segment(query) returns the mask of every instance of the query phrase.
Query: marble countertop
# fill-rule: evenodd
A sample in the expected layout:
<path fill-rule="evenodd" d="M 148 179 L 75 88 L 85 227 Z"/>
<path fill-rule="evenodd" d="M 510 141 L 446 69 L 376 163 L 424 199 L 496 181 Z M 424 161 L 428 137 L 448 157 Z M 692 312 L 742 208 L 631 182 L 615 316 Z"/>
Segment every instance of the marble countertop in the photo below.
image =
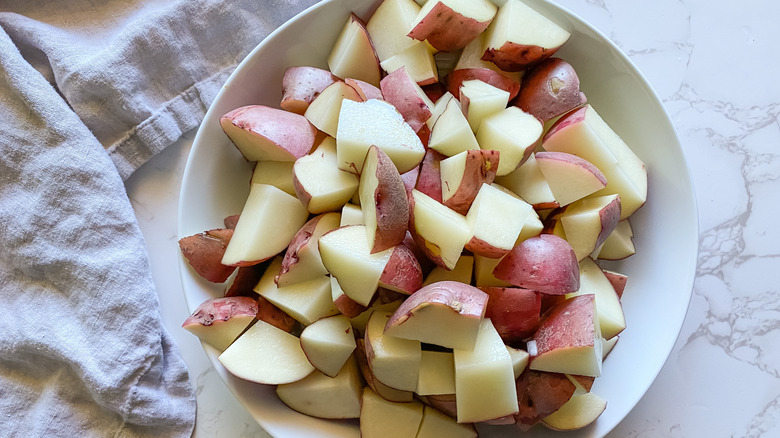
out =
<path fill-rule="evenodd" d="M 696 188 L 701 228 L 699 265 L 692 300 L 680 337 L 663 370 L 638 405 L 609 437 L 780 437 L 780 291 L 777 274 L 780 264 L 780 179 L 780 82 L 774 69 L 780 67 L 780 2 L 769 0 L 653 0 L 560 0 L 556 2 L 588 21 L 618 44 L 645 74 L 662 99 L 677 128 Z M 194 437 L 268 437 L 232 396 L 210 364 L 197 339 L 179 327 L 188 313 L 179 279 L 177 245 L 177 205 L 182 174 L 194 134 L 190 133 L 149 162 L 127 182 L 128 192 L 147 242 L 154 278 L 158 288 L 163 322 L 176 340 L 197 390 L 199 409 Z"/>

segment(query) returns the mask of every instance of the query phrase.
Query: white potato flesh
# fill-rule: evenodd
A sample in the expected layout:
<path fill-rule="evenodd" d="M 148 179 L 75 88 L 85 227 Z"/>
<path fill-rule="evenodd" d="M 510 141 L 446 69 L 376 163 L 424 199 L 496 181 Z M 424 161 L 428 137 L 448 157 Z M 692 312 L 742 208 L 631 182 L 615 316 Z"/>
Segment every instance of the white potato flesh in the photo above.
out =
<path fill-rule="evenodd" d="M 556 48 L 564 44 L 571 37 L 570 33 L 519 0 L 507 0 L 497 13 L 495 18 L 486 32 L 486 48 L 500 49 L 507 42 L 522 45 L 538 46 L 544 48 Z"/>
<path fill-rule="evenodd" d="M 242 379 L 264 384 L 282 384 L 297 381 L 305 377 L 314 370 L 301 348 L 299 338 L 259 319 L 218 357 L 223 366 L 233 375 Z"/>
<path fill-rule="evenodd" d="M 341 216 L 340 226 L 353 225 L 363 225 L 363 215 L 361 207 L 355 204 L 347 203 L 342 207 Z"/>
<path fill-rule="evenodd" d="M 365 26 L 373 42 L 376 53 L 381 62 L 399 53 L 418 42 L 407 35 L 420 9 L 419 5 L 412 0 L 383 0 Z"/>
<path fill-rule="evenodd" d="M 393 248 L 373 254 L 371 254 L 368 244 L 366 227 L 362 225 L 350 225 L 331 231 L 320 238 L 319 248 L 323 263 L 331 275 L 336 277 L 344 292 L 351 298 L 360 304 L 367 306 L 370 302 L 378 286 L 381 275 L 391 256 Z"/>
<path fill-rule="evenodd" d="M 455 393 L 455 377 L 454 358 L 452 352 L 432 351 L 423 351 L 422 353 L 419 377 L 415 393 L 419 395 L 430 395 L 451 394 Z"/>
<path fill-rule="evenodd" d="M 274 186 L 293 196 L 296 196 L 293 181 L 293 168 L 294 162 L 288 161 L 267 161 L 263 160 L 256 163 L 251 179 L 250 184 L 266 184 Z"/>
<path fill-rule="evenodd" d="M 301 345 L 308 359 L 319 371 L 328 376 L 333 377 L 337 375 L 356 347 L 355 337 L 349 319 L 342 315 L 336 315 L 317 320 L 305 328 L 300 335 Z"/>
<path fill-rule="evenodd" d="M 419 85 L 427 85 L 437 82 L 439 78 L 438 69 L 435 59 L 427 44 L 416 40 L 415 43 L 394 55 L 381 62 L 381 66 L 386 72 L 391 73 L 403 67 L 412 79 Z"/>
<path fill-rule="evenodd" d="M 456 385 L 457 417 L 459 423 L 490 420 L 518 413 L 517 397 L 512 360 L 501 338 L 488 318 L 482 320 L 473 350 L 454 349 Z"/>
<path fill-rule="evenodd" d="M 517 219 L 525 217 L 533 208 L 524 201 L 505 192 L 492 185 L 483 184 L 480 189 L 466 217 L 473 234 L 474 238 L 500 250 L 510 251 L 514 246 L 521 232 L 524 222 Z"/>
<path fill-rule="evenodd" d="M 617 260 L 625 258 L 635 254 L 636 250 L 633 241 L 633 231 L 628 219 L 624 219 L 618 223 L 615 229 L 607 238 L 596 255 L 600 259 L 613 260 Z"/>
<path fill-rule="evenodd" d="M 594 422 L 603 412 L 606 408 L 607 404 L 606 400 L 593 393 L 588 392 L 583 394 L 574 395 L 571 399 L 555 412 L 544 418 L 543 423 L 552 429 L 562 431 L 576 430 L 584 427 Z"/>
<path fill-rule="evenodd" d="M 425 150 L 418 136 L 404 120 L 401 114 L 389 103 L 373 99 L 363 102 L 344 101 L 341 107 L 338 129 L 336 136 L 338 161 L 340 169 L 357 174 L 362 168 L 367 151 L 372 145 L 376 145 L 388 155 L 398 169 L 399 173 L 405 173 L 418 165 L 425 154 Z"/>
<path fill-rule="evenodd" d="M 399 438 L 404 437 L 415 438 L 423 416 L 423 404 L 416 400 L 408 403 L 398 403 L 385 400 L 369 387 L 365 387 L 363 394 L 360 421 L 360 431 L 362 437 L 391 438 Z"/>
<path fill-rule="evenodd" d="M 465 217 L 459 214 L 417 190 L 412 191 L 415 203 L 414 210 L 414 224 L 415 230 L 427 243 L 428 248 L 438 254 L 449 269 L 454 269 L 466 243 L 471 237 L 471 232 Z"/>
<path fill-rule="evenodd" d="M 552 208 L 558 206 L 554 196 L 535 158 L 535 154 L 531 154 L 527 160 L 520 167 L 508 174 L 503 176 L 497 176 L 495 182 L 507 188 L 522 198 L 531 205 L 543 205 L 547 208 Z"/>
<path fill-rule="evenodd" d="M 498 112 L 506 108 L 510 97 L 510 93 L 479 80 L 467 80 L 462 83 L 460 91 L 462 101 L 468 98 L 468 104 L 466 113 L 468 121 L 472 131 L 476 133 L 483 120 L 488 116 Z"/>
<path fill-rule="evenodd" d="M 253 290 L 281 309 L 290 316 L 303 324 L 308 325 L 323 317 L 334 315 L 339 313 L 332 300 L 332 295 L 330 287 L 330 280 L 326 275 L 322 275 L 312 280 L 292 284 L 280 287 L 274 282 L 274 277 L 281 267 L 282 258 L 277 256 L 269 266 Z"/>
<path fill-rule="evenodd" d="M 319 418 L 334 419 L 340 419 L 359 418 L 362 398 L 362 382 L 359 368 L 355 359 L 351 357 L 334 377 L 330 377 L 316 370 L 304 378 L 296 382 L 278 385 L 276 389 L 277 396 L 289 407 L 299 412 Z"/>
<path fill-rule="evenodd" d="M 337 165 L 336 141 L 331 137 L 327 137 L 312 153 L 296 160 L 293 169 L 295 180 L 298 186 L 297 190 L 301 191 L 298 196 L 299 199 L 308 199 L 307 208 L 309 212 L 316 214 L 337 210 L 350 200 L 358 188 L 358 180 L 356 175 L 340 170 Z"/>
<path fill-rule="evenodd" d="M 569 205 L 560 216 L 560 222 L 567 237 L 566 239 L 571 245 L 579 261 L 584 259 L 595 250 L 600 243 L 598 238 L 605 232 L 612 232 L 617 223 L 620 212 L 619 201 L 617 201 L 618 195 L 607 195 L 596 198 L 587 198 L 579 200 Z"/>
<path fill-rule="evenodd" d="M 328 63 L 331 73 L 341 78 L 350 78 L 364 81 L 378 87 L 381 75 L 379 64 L 370 37 L 364 26 L 353 14 L 347 21 L 339 37 L 333 47 L 328 58 Z"/>
<path fill-rule="evenodd" d="M 449 100 L 444 110 L 437 119 L 431 131 L 428 147 L 450 157 L 471 149 L 479 149 L 480 147 L 474 134 L 469 126 L 469 122 L 464 115 L 459 101 L 453 98 Z"/>
<path fill-rule="evenodd" d="M 335 136 L 338 128 L 340 110 L 344 100 L 359 101 L 360 97 L 356 90 L 342 81 L 337 81 L 327 87 L 311 102 L 304 115 L 309 122 L 320 130 L 331 136 Z"/>
<path fill-rule="evenodd" d="M 462 283 L 471 284 L 474 267 L 474 256 L 470 255 L 461 255 L 453 270 L 448 270 L 436 265 L 426 277 L 423 286 L 424 286 L 441 281 L 456 281 Z"/>
<path fill-rule="evenodd" d="M 407 391 L 415 391 L 419 375 L 422 351 L 420 341 L 403 339 L 384 334 L 384 328 L 391 314 L 390 312 L 374 311 L 370 317 L 367 324 L 365 334 L 366 349 L 369 366 L 377 379 L 386 385 L 396 389 Z"/>
<path fill-rule="evenodd" d="M 601 333 L 602 337 L 608 340 L 616 336 L 625 329 L 626 325 L 625 317 L 620 300 L 614 288 L 599 266 L 588 256 L 579 263 L 580 271 L 580 289 L 576 292 L 568 295 L 566 297 L 587 294 L 594 294 Z"/>
<path fill-rule="evenodd" d="M 570 153 L 579 156 L 595 165 L 607 178 L 607 186 L 591 196 L 598 196 L 615 193 L 620 195 L 622 208 L 621 219 L 626 219 L 645 203 L 647 195 L 647 174 L 643 163 L 628 146 L 611 128 L 589 104 L 566 118 L 558 128 L 554 127 L 545 137 L 543 144 L 544 150 Z"/>
<path fill-rule="evenodd" d="M 254 184 L 251 189 L 222 260 L 222 264 L 227 265 L 251 264 L 268 259 L 284 250 L 289 244 L 296 233 L 308 218 L 308 212 L 296 198 L 271 185 L 261 184 Z"/>
<path fill-rule="evenodd" d="M 498 176 L 505 175 L 515 170 L 526 155 L 526 151 L 535 146 L 542 134 L 543 125 L 538 119 L 516 107 L 512 106 L 486 117 L 482 122 L 477 133 L 477 139 L 482 149 L 491 149 L 500 151 L 499 165 L 497 172 Z"/>
<path fill-rule="evenodd" d="M 457 423 L 456 420 L 446 415 L 433 407 L 425 406 L 422 420 L 416 438 L 440 438 L 444 437 L 451 438 L 476 438 L 478 435 L 473 425 Z"/>

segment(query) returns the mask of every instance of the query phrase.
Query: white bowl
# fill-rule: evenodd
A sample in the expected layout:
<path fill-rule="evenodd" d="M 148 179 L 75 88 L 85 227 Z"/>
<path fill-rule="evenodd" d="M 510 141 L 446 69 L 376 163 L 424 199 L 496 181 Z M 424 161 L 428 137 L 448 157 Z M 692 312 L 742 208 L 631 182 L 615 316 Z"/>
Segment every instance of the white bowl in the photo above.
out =
<path fill-rule="evenodd" d="M 621 51 L 603 35 L 573 14 L 546 0 L 523 0 L 571 32 L 572 38 L 557 54 L 575 67 L 590 103 L 646 164 L 649 177 L 648 203 L 632 217 L 637 254 L 610 267 L 630 276 L 623 302 L 628 327 L 604 365 L 602 377 L 597 379 L 592 391 L 609 401 L 607 409 L 594 424 L 581 430 L 566 433 L 567 437 L 603 437 L 624 418 L 648 389 L 670 354 L 683 322 L 691 296 L 696 263 L 698 239 L 697 211 L 690 176 L 673 126 L 662 104 L 643 76 Z M 183 178 L 179 210 L 179 237 L 220 227 L 225 216 L 239 213 L 247 194 L 251 169 L 221 130 L 218 120 L 221 115 L 240 106 L 251 104 L 279 105 L 281 77 L 286 67 L 296 65 L 327 67 L 326 58 L 350 11 L 366 18 L 376 5 L 375 1 L 347 0 L 328 0 L 311 7 L 275 31 L 253 50 L 230 77 L 206 115 L 195 139 Z M 339 422 L 320 420 L 294 412 L 277 399 L 272 387 L 247 382 L 233 377 L 219 364 L 216 350 L 204 345 L 213 365 L 237 398 L 268 432 L 278 437 L 357 437 L 359 433 L 354 421 Z M 223 286 L 210 284 L 196 276 L 182 257 L 180 268 L 185 297 L 191 312 L 203 301 L 222 294 Z M 510 436 L 518 434 L 514 427 L 482 428 L 486 436 Z M 525 436 L 561 435 L 538 427 Z"/>

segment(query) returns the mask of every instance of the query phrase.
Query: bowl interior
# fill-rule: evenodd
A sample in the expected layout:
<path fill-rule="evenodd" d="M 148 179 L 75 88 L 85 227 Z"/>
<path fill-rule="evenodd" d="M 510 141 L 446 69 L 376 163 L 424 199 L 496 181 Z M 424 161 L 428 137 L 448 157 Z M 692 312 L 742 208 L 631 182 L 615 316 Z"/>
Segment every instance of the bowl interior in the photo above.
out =
<path fill-rule="evenodd" d="M 573 14 L 546 0 L 523 0 L 571 32 L 573 37 L 556 55 L 570 62 L 577 71 L 589 102 L 646 164 L 649 180 L 648 202 L 632 218 L 637 254 L 623 261 L 611 263 L 609 268 L 629 275 L 629 281 L 623 301 L 628 326 L 604 366 L 602 377 L 597 379 L 592 391 L 608 400 L 608 408 L 594 424 L 581 430 L 567 433 L 568 437 L 592 437 L 605 435 L 623 419 L 644 394 L 669 356 L 684 320 L 692 290 L 698 243 L 697 213 L 690 176 L 673 126 L 662 104 L 640 72 L 607 38 Z M 219 127 L 219 116 L 233 109 L 250 103 L 278 106 L 281 96 L 281 78 L 286 66 L 302 65 L 327 67 L 326 57 L 351 10 L 366 19 L 377 3 L 359 0 L 328 0 L 308 9 L 270 35 L 243 61 L 226 83 L 206 115 L 195 139 L 182 182 L 179 211 L 179 236 L 186 236 L 221 226 L 223 217 L 240 212 L 247 195 L 252 166 L 243 159 Z M 277 399 L 273 388 L 240 380 L 227 373 L 217 360 L 217 351 L 204 344 L 209 357 L 226 384 L 252 415 L 275 437 L 322 436 L 342 437 L 359 435 L 355 422 L 338 422 L 319 420 L 292 411 Z M 204 300 L 222 294 L 222 286 L 208 283 L 196 276 L 180 256 L 181 279 L 189 310 L 193 311 Z M 512 436 L 515 429 L 509 427 L 488 427 L 480 430 L 488 436 Z M 545 436 L 557 434 L 539 427 L 530 436 Z"/>

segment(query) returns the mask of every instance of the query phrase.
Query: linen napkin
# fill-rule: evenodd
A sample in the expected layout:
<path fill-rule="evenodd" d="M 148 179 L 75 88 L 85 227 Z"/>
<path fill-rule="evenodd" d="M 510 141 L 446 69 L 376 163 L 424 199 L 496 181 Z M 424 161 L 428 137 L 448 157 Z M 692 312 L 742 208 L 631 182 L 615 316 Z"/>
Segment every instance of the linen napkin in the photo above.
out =
<path fill-rule="evenodd" d="M 159 305 L 143 240 L 122 183 L 134 170 L 200 122 L 206 110 L 234 66 L 269 32 L 315 1 L 235 0 L 109 0 L 101 3 L 90 0 L 53 1 L 27 0 L 0 4 L 0 300 L 0 436 L 47 437 L 95 436 L 140 437 L 188 436 L 192 433 L 195 416 L 195 394 L 176 346 L 160 321 Z"/>

